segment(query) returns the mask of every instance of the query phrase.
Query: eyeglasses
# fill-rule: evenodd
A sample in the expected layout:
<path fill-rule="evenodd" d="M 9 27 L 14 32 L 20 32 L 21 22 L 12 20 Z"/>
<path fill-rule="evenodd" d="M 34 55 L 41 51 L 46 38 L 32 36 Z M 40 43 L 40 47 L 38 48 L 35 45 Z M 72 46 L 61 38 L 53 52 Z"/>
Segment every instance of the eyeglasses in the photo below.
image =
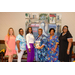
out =
<path fill-rule="evenodd" d="M 67 30 L 67 28 L 64 28 L 64 30 Z"/>
<path fill-rule="evenodd" d="M 21 31 L 19 32 L 23 32 L 25 31 Z"/>

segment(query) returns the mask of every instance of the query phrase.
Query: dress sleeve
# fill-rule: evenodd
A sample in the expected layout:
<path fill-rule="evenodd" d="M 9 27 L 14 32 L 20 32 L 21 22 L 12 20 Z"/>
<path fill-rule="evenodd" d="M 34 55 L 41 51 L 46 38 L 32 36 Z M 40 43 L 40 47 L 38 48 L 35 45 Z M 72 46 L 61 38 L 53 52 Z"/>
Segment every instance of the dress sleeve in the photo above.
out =
<path fill-rule="evenodd" d="M 17 41 L 19 40 L 20 42 L 20 37 L 19 34 L 16 38 L 16 42 Z"/>
<path fill-rule="evenodd" d="M 73 38 L 71 37 L 73 36 L 69 33 L 67 33 L 67 39 Z"/>
<path fill-rule="evenodd" d="M 27 47 L 30 48 L 29 41 L 29 37 L 31 36 L 26 35 L 26 37 Z"/>
<path fill-rule="evenodd" d="M 59 40 L 57 36 L 55 36 L 55 40 L 56 44 L 59 44 Z"/>
<path fill-rule="evenodd" d="M 8 41 L 8 35 L 6 35 L 4 40 L 7 41 Z"/>

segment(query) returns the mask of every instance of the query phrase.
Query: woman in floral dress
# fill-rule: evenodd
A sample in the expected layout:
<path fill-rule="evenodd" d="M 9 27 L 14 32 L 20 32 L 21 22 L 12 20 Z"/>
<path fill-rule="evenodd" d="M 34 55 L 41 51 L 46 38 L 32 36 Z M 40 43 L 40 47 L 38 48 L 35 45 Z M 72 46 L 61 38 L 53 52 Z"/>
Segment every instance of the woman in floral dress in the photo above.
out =
<path fill-rule="evenodd" d="M 50 35 L 48 37 L 48 52 L 47 56 L 48 58 L 48 62 L 58 62 L 59 60 L 58 61 L 59 50 L 59 46 L 58 45 L 59 41 L 57 36 L 53 34 L 55 33 L 55 31 L 52 27 L 49 31 Z"/>

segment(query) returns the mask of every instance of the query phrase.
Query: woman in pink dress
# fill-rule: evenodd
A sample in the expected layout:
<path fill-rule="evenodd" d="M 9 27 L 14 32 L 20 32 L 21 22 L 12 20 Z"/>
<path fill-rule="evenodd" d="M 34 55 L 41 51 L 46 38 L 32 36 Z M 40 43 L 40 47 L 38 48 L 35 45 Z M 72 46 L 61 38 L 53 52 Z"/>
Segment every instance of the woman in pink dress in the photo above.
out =
<path fill-rule="evenodd" d="M 13 28 L 9 28 L 8 33 L 5 37 L 6 52 L 5 55 L 6 57 L 8 54 L 8 62 L 12 62 L 13 60 L 13 55 L 16 54 L 15 45 L 16 45 L 15 41 L 16 37 L 15 37 Z"/>

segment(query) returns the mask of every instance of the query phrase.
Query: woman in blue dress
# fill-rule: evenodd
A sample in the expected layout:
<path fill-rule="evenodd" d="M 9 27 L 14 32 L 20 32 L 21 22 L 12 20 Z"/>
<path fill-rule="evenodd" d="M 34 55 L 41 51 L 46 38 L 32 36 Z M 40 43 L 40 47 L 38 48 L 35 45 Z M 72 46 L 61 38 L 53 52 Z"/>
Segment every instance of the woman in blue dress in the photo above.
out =
<path fill-rule="evenodd" d="M 58 61 L 59 49 L 59 45 L 58 47 L 59 42 L 58 38 L 55 34 L 54 36 L 55 30 L 56 29 L 52 28 L 49 30 L 50 35 L 48 37 L 48 52 L 47 56 L 48 58 L 48 62 L 58 62 L 59 60 Z"/>
<path fill-rule="evenodd" d="M 38 34 L 39 34 L 36 40 L 37 41 L 41 42 L 39 43 L 41 44 L 37 47 L 38 46 L 35 47 L 37 50 L 38 61 L 42 62 L 46 62 L 47 60 L 47 49 L 48 51 L 47 46 L 47 39 L 45 35 L 42 35 L 43 30 L 40 28 L 38 30 Z"/>

